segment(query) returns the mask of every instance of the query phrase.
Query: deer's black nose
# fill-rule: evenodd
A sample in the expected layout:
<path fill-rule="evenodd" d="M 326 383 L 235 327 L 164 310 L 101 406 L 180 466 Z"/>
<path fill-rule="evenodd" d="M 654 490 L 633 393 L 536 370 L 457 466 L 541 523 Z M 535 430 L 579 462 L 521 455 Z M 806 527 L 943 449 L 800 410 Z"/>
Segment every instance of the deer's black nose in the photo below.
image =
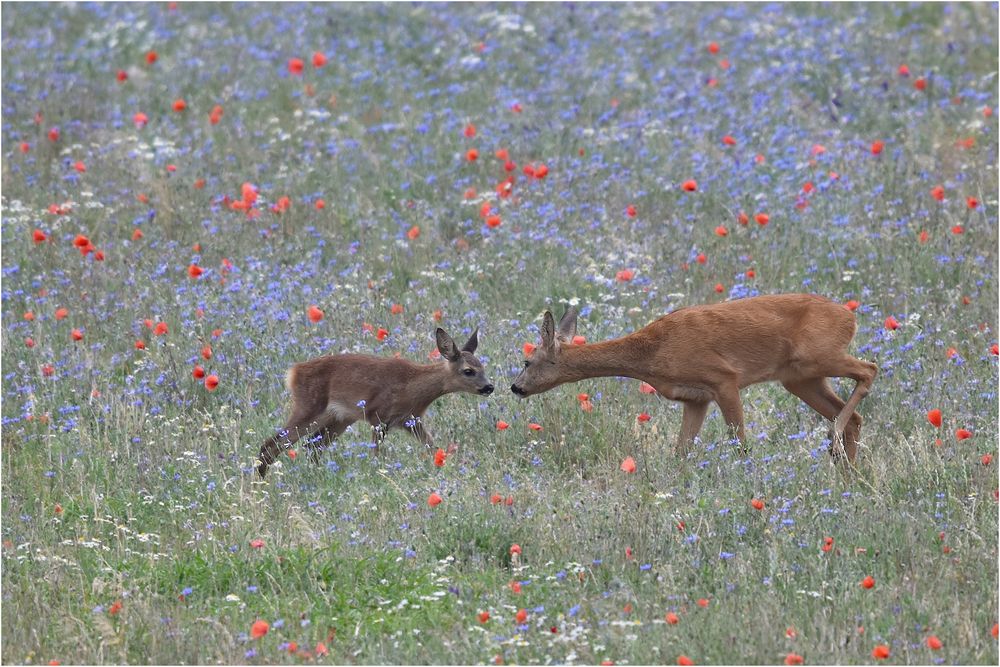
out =
<path fill-rule="evenodd" d="M 515 384 L 514 384 L 512 385 L 511 386 L 511 391 L 517 395 L 524 396 L 525 394 L 524 390 L 519 387 Z"/>
<path fill-rule="evenodd" d="M 494 390 L 494 386 L 491 384 L 487 385 L 478 391 L 482 395 L 487 395 L 492 394 Z"/>

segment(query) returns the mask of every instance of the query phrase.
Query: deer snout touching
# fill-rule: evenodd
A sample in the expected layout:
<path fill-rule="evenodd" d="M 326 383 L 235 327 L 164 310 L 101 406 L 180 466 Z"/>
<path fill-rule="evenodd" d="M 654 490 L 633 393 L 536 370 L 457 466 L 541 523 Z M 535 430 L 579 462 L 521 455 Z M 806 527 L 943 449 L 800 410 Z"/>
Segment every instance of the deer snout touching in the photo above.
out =
<path fill-rule="evenodd" d="M 511 391 L 516 395 L 523 397 L 527 396 L 526 392 L 520 387 L 516 384 L 511 384 Z"/>
<path fill-rule="evenodd" d="M 481 395 L 491 395 L 494 391 L 494 387 L 492 384 L 488 384 L 482 388 L 477 392 Z"/>

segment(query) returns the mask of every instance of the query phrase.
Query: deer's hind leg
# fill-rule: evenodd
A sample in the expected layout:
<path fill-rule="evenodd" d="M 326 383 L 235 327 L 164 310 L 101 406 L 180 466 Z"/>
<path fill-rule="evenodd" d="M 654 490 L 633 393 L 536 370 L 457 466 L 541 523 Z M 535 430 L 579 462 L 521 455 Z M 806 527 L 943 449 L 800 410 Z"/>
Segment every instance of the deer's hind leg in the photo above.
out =
<path fill-rule="evenodd" d="M 309 455 L 312 462 L 318 464 L 320 463 L 320 455 L 338 436 L 344 432 L 351 422 L 337 419 L 334 419 L 332 423 L 324 428 L 320 428 L 314 432 L 306 439 L 306 446 L 310 451 Z"/>
<path fill-rule="evenodd" d="M 825 377 L 783 382 L 783 386 L 791 393 L 798 397 L 810 407 L 832 423 L 844 409 L 846 404 L 833 391 Z M 830 447 L 831 455 L 835 457 L 839 456 L 842 446 L 843 452 L 851 464 L 855 461 L 857 453 L 857 445 L 863 420 L 857 412 L 851 412 L 841 438 L 834 433 Z"/>
<path fill-rule="evenodd" d="M 854 413 L 859 403 L 869 392 L 878 372 L 878 367 L 870 362 L 859 360 L 846 354 L 837 373 L 828 373 L 829 376 L 848 377 L 856 381 L 856 386 L 852 393 L 835 419 L 834 428 L 837 436 L 843 438 L 849 421 Z"/>
<path fill-rule="evenodd" d="M 284 429 L 264 442 L 260 450 L 257 471 L 261 478 L 265 477 L 268 467 L 276 461 L 282 449 L 292 445 L 302 437 L 311 433 L 317 433 L 327 429 L 336 422 L 336 416 L 329 412 L 321 412 L 317 415 L 314 410 L 299 409 L 294 411 L 287 421 Z"/>

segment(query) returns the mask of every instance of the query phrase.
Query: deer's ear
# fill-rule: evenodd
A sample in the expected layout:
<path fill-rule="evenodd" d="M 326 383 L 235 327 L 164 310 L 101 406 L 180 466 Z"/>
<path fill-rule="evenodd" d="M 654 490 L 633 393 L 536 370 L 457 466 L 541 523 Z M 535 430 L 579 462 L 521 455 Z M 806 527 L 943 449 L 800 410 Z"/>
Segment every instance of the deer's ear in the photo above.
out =
<path fill-rule="evenodd" d="M 555 334 L 556 330 L 554 318 L 550 311 L 545 311 L 543 318 L 543 323 L 541 329 L 541 337 L 543 349 L 552 350 L 555 345 Z"/>
<path fill-rule="evenodd" d="M 441 328 L 436 328 L 436 339 L 438 350 L 444 358 L 450 361 L 457 361 L 460 357 L 460 352 L 450 335 Z"/>
<path fill-rule="evenodd" d="M 478 328 L 476 328 L 470 337 L 467 341 L 462 348 L 462 351 L 470 353 L 474 353 L 478 346 Z"/>
<path fill-rule="evenodd" d="M 557 337 L 561 343 L 570 343 L 576 334 L 577 326 L 577 318 L 578 314 L 575 308 L 569 306 L 560 321 L 558 326 Z"/>

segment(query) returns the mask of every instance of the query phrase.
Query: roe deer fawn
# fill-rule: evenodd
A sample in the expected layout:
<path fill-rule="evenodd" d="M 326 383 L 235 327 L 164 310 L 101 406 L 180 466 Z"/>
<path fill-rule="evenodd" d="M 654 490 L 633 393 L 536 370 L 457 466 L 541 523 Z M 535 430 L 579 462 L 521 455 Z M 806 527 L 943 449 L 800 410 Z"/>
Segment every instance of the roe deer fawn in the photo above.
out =
<path fill-rule="evenodd" d="M 356 421 L 365 419 L 372 427 L 372 435 L 376 450 L 389 429 L 407 427 L 419 441 L 430 447 L 434 442 L 420 420 L 428 406 L 443 395 L 458 392 L 488 395 L 495 389 L 486 376 L 483 365 L 474 354 L 478 344 L 478 328 L 460 350 L 444 329 L 437 328 L 435 341 L 444 361 L 428 364 L 419 364 L 403 359 L 354 354 L 325 356 L 294 365 L 286 375 L 286 385 L 292 395 L 292 409 L 283 431 L 266 440 L 261 447 L 257 471 L 262 478 L 281 450 L 303 437 L 322 437 L 316 448 L 322 447 Z"/>
<path fill-rule="evenodd" d="M 869 392 L 878 370 L 875 364 L 852 357 L 846 352 L 856 330 L 855 316 L 847 308 L 822 297 L 802 293 L 747 298 L 723 303 L 682 308 L 660 318 L 628 336 L 593 344 L 571 345 L 576 329 L 577 313 L 569 307 L 556 328 L 552 313 L 546 310 L 541 331 L 542 343 L 532 354 L 510 388 L 517 396 L 525 397 L 550 390 L 558 385 L 593 377 L 621 376 L 645 380 L 663 397 L 684 403 L 677 449 L 683 455 L 702 427 L 710 401 L 718 404 L 726 423 L 745 447 L 743 410 L 739 393 L 744 386 L 775 380 L 825 418 L 834 422 L 834 437 L 830 454 L 839 455 L 841 446 L 850 463 L 855 461 L 862 418 L 854 410 Z M 831 390 L 827 377 L 847 377 L 857 382 L 846 404 Z"/>

